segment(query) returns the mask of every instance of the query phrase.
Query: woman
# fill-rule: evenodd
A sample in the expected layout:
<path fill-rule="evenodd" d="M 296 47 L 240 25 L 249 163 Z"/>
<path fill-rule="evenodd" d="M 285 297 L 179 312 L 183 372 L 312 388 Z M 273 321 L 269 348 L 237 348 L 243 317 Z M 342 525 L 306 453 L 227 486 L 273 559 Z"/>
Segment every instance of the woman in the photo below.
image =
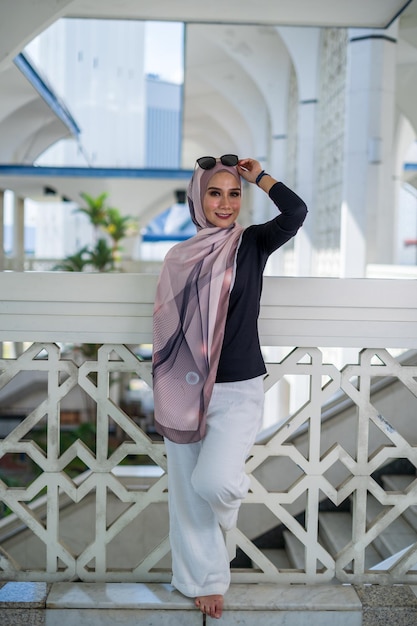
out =
<path fill-rule="evenodd" d="M 230 566 L 223 533 L 236 525 L 239 508 L 249 489 L 249 479 L 245 472 L 245 463 L 261 424 L 263 405 L 263 380 L 266 370 L 260 347 L 257 326 L 264 268 L 269 255 L 296 234 L 307 213 L 306 205 L 296 194 L 265 172 L 258 161 L 225 154 L 221 158 L 205 157 L 198 159 L 188 190 L 189 209 L 198 232 L 194 237 L 173 247 L 166 257 L 158 284 L 154 312 L 154 348 L 153 367 L 156 428 L 164 437 L 167 452 L 171 549 L 173 573 L 172 584 L 186 596 L 195 597 L 196 607 L 211 617 L 218 618 L 222 616 L 223 597 L 230 584 Z M 241 204 L 241 178 L 258 186 L 267 193 L 280 211 L 279 215 L 265 224 L 242 228 L 237 222 Z"/>

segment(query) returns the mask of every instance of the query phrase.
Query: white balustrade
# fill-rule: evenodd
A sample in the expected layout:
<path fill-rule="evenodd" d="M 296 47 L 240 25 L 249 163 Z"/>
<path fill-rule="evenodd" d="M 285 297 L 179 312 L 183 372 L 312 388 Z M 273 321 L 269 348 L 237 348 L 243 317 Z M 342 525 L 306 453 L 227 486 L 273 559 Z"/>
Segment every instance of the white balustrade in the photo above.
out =
<path fill-rule="evenodd" d="M 402 353 L 417 349 L 417 294 L 414 281 L 266 277 L 259 325 L 262 345 L 283 355 L 269 364 L 265 387 L 270 394 L 282 380 L 302 381 L 307 390 L 304 401 L 256 444 L 246 466 L 251 478 L 251 491 L 242 507 L 238 528 L 227 535 L 230 552 L 240 549 L 249 559 L 252 566 L 232 570 L 234 582 L 320 582 L 336 578 L 342 582 L 417 582 L 417 544 L 413 539 L 385 569 L 370 562 L 371 551 L 405 514 L 416 515 L 417 481 L 414 473 L 402 490 L 390 491 L 376 477 L 387 464 L 398 458 L 417 468 L 417 366 Z M 152 307 L 157 277 L 131 274 L 13 273 L 0 273 L 0 342 L 20 342 L 28 346 L 20 356 L 0 360 L 0 393 L 26 372 L 46 372 L 48 389 L 26 418 L 0 441 L 0 456 L 19 454 L 31 459 L 39 469 L 39 476 L 21 489 L 0 481 L 0 499 L 14 514 L 0 520 L 0 536 L 8 529 L 16 540 L 4 541 L 0 554 L 0 580 L 170 581 L 169 546 L 166 529 L 167 486 L 163 443 L 152 441 L 122 409 L 111 395 L 110 380 L 113 375 L 135 373 L 151 385 L 150 363 L 138 361 L 131 347 L 152 341 Z M 96 408 L 95 440 L 90 446 L 79 439 L 61 450 L 61 405 L 69 393 L 79 386 Z M 348 539 L 331 553 L 320 531 L 319 512 L 321 501 L 339 508 L 350 501 L 353 515 Z M 279 566 L 256 543 L 256 538 L 278 527 L 278 536 L 287 537 L 301 550 L 302 564 L 296 567 Z M 145 485 L 131 485 L 123 479 L 120 464 L 132 455 L 146 455 L 161 470 Z M 78 364 L 63 355 L 61 346 L 70 343 L 100 343 L 96 358 Z M 65 536 L 77 526 L 77 513 L 84 503 L 90 512 L 87 538 L 74 543 Z M 41 557 L 35 563 L 16 547 L 23 532 L 36 539 Z M 65 470 L 77 458 L 89 470 L 74 480 Z M 46 422 L 46 440 L 43 448 L 34 442 L 31 434 L 42 421 Z M 340 365 L 327 359 L 336 350 L 348 349 L 349 361 Z M 109 424 L 116 425 L 119 434 L 116 447 L 109 448 Z M 136 524 L 138 541 L 127 545 L 122 543 Z M 75 502 L 70 518 L 63 520 L 63 507 Z"/>

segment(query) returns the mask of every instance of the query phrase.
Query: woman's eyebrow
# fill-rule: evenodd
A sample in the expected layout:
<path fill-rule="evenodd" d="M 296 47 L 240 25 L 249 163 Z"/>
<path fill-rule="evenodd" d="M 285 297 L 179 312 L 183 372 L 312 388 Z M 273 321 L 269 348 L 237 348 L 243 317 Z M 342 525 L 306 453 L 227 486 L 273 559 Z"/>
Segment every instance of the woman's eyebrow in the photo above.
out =
<path fill-rule="evenodd" d="M 213 186 L 209 186 L 208 185 L 207 190 L 217 190 L 221 191 L 223 189 L 220 187 Z M 230 188 L 227 190 L 231 191 L 235 191 L 238 190 L 240 191 L 240 187 L 236 187 L 234 188 Z"/>

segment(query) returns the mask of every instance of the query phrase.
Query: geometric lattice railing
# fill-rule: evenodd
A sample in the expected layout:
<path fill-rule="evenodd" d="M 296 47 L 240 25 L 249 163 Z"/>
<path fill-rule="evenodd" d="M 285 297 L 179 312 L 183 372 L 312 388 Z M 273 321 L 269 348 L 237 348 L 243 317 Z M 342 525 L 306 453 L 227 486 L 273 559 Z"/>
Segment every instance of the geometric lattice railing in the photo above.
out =
<path fill-rule="evenodd" d="M 346 366 L 340 373 L 335 367 L 322 364 L 320 350 L 297 349 L 279 364 L 273 366 L 274 375 L 279 377 L 289 373 L 307 375 L 310 380 L 310 397 L 303 407 L 282 424 L 265 445 L 256 446 L 252 457 L 248 463 L 248 471 L 252 473 L 252 491 L 247 502 L 262 502 L 289 530 L 303 546 L 305 551 L 304 572 L 286 572 L 285 580 L 296 582 L 336 578 L 345 582 L 373 581 L 385 582 L 417 580 L 417 573 L 408 572 L 417 562 L 417 536 L 410 531 L 410 538 L 404 538 L 407 548 L 391 569 L 366 572 L 367 552 L 372 543 L 409 509 L 417 504 L 417 366 L 401 365 L 385 350 L 364 350 L 360 355 L 359 364 Z M 319 504 L 323 497 L 338 507 L 351 498 L 352 509 L 350 538 L 334 557 L 323 547 L 319 533 Z M 396 459 L 406 459 L 414 470 L 403 493 L 386 492 L 375 477 L 383 467 Z M 278 492 L 276 486 L 271 493 L 256 477 L 256 471 L 266 458 L 287 461 L 275 464 L 276 472 L 285 468 Z M 327 422 L 321 421 L 321 408 L 329 397 L 339 390 L 351 401 L 350 411 Z M 398 393 L 405 405 L 392 405 L 373 391 L 371 383 L 376 378 L 389 379 L 389 395 Z M 287 508 L 301 498 L 305 516 L 302 524 Z M 259 555 L 271 578 L 277 577 L 277 571 Z M 395 410 L 388 416 L 381 414 L 381 405 Z M 274 463 L 269 464 L 263 475 L 273 472 Z M 310 358 L 308 363 L 303 362 L 306 351 Z M 322 386 L 323 377 L 328 377 L 329 381 Z M 297 437 L 297 432 L 304 428 L 305 432 Z M 410 412 L 410 419 L 404 414 Z"/>
<path fill-rule="evenodd" d="M 280 571 L 239 527 L 228 535 L 228 543 L 232 549 L 237 546 L 252 561 L 252 568 L 234 571 L 234 579 L 241 581 L 310 581 L 329 580 L 335 576 L 340 580 L 417 580 L 417 574 L 406 573 L 416 562 L 417 543 L 413 544 L 390 572 L 365 572 L 366 548 L 400 516 L 417 502 L 417 480 L 411 481 L 404 493 L 387 493 L 372 476 L 391 459 L 406 459 L 417 468 L 417 448 L 412 441 L 382 415 L 372 401 L 371 382 L 375 377 L 396 378 L 413 397 L 417 396 L 417 367 L 400 364 L 384 350 L 362 352 L 359 364 L 346 367 L 340 373 L 334 366 L 321 363 L 321 350 L 297 348 L 279 363 L 270 365 L 269 387 L 287 375 L 309 377 L 309 401 L 281 425 L 265 444 L 255 446 L 247 467 L 252 483 L 246 506 L 262 506 L 275 520 L 270 526 L 284 525 L 305 549 L 305 569 Z M 35 570 L 29 558 L 26 569 L 12 554 L 7 554 L 7 543 L 0 562 L 3 577 L 10 579 L 85 580 L 169 580 L 169 567 L 158 565 L 170 554 L 167 536 L 156 537 L 136 556 L 137 562 L 130 569 L 114 567 L 113 550 L 127 551 L 120 542 L 132 540 L 126 531 L 135 520 L 152 530 L 152 514 L 166 516 L 166 510 L 158 511 L 158 505 L 166 502 L 166 474 L 161 475 L 148 489 L 129 489 L 114 471 L 125 458 L 145 454 L 158 466 L 165 470 L 164 446 L 151 441 L 109 397 L 109 380 L 113 373 L 132 372 L 149 379 L 149 366 L 139 361 L 125 346 L 102 345 L 96 361 L 86 361 L 79 367 L 67 360 L 60 359 L 60 349 L 54 344 L 34 344 L 17 359 L 1 361 L 0 383 L 2 387 L 21 372 L 31 370 L 48 372 L 48 395 L 1 443 L 2 455 L 19 454 L 29 457 L 41 472 L 26 488 L 14 488 L 0 482 L 1 498 L 38 542 L 44 544 L 44 564 Z M 60 444 L 60 402 L 75 385 L 79 385 L 97 405 L 95 440 L 90 448 L 79 439 L 63 451 Z M 319 503 L 325 498 L 337 506 L 351 498 L 354 510 L 351 539 L 334 558 L 321 543 L 319 535 Z M 94 532 L 90 542 L 79 553 L 67 545 L 61 534 L 60 515 L 63 494 L 79 506 L 79 519 L 84 521 L 83 500 L 94 510 Z M 355 436 L 328 445 L 328 424 L 321 421 L 321 408 L 331 396 L 340 390 L 353 402 L 356 415 L 346 418 Z M 76 483 L 65 470 L 77 458 L 88 468 L 83 481 Z M 46 442 L 43 450 L 31 438 L 31 434 L 46 418 Z M 381 512 L 371 524 L 367 519 L 367 507 L 370 496 L 381 506 Z M 110 421 L 123 433 L 117 447 L 109 450 Z M 47 505 L 40 515 L 28 504 L 45 491 Z M 108 518 L 114 508 L 121 511 L 113 521 Z M 286 467 L 278 480 L 272 478 L 281 468 Z M 129 547 L 133 556 L 138 547 L 131 543 Z M 299 510 L 307 512 L 300 521 Z M 290 506 L 301 500 L 298 509 Z M 416 431 L 415 422 L 408 427 Z"/>
<path fill-rule="evenodd" d="M 148 455 L 154 463 L 165 469 L 163 446 L 152 442 L 120 408 L 109 398 L 110 376 L 116 372 L 135 372 L 145 378 L 149 376 L 149 369 L 124 346 L 102 346 L 98 351 L 97 361 L 85 362 L 79 367 L 67 360 L 60 359 L 60 349 L 54 344 L 34 344 L 16 360 L 0 362 L 0 387 L 23 371 L 47 371 L 48 385 L 46 398 L 1 442 L 2 455 L 17 453 L 29 457 L 40 471 L 40 475 L 25 489 L 14 489 L 0 483 L 1 499 L 19 518 L 44 546 L 45 573 L 30 571 L 28 579 L 69 580 L 75 577 L 82 579 L 106 579 L 106 571 L 112 568 L 105 555 L 107 547 L 122 530 L 150 504 L 166 500 L 166 480 L 164 476 L 146 492 L 128 490 L 112 472 L 129 455 Z M 64 451 L 61 450 L 60 403 L 75 385 L 80 386 L 97 405 L 95 439 L 91 448 L 78 439 Z M 95 524 L 93 541 L 76 556 L 66 546 L 60 535 L 60 504 L 64 493 L 75 503 L 82 503 L 84 498 L 94 499 L 93 512 Z M 79 459 L 90 472 L 80 484 L 76 484 L 65 471 L 75 459 Z M 107 505 L 110 493 L 127 506 L 117 520 L 109 524 Z M 14 559 L 3 553 L 1 566 L 8 579 L 25 579 L 27 574 L 14 570 Z M 45 491 L 47 500 L 46 514 L 41 520 L 26 504 Z M 46 437 L 45 450 L 31 440 L 31 433 L 46 417 Z M 109 452 L 109 425 L 110 419 L 123 433 L 121 444 Z M 132 573 L 131 579 L 139 579 L 149 570 L 149 562 L 145 563 Z"/>
<path fill-rule="evenodd" d="M 399 521 L 412 520 L 417 508 L 417 366 L 401 357 L 394 348 L 416 348 L 417 341 L 404 326 L 416 327 L 416 307 L 397 293 L 390 320 L 386 309 L 377 302 L 371 316 L 361 285 L 349 293 L 353 308 L 339 322 L 340 308 L 329 321 L 329 303 L 298 325 L 305 340 L 308 328 L 317 341 L 310 347 L 284 348 L 294 331 L 289 322 L 285 336 L 276 297 L 269 289 L 273 282 L 267 280 L 260 325 L 264 345 L 281 346 L 281 357 L 268 365 L 267 394 L 273 394 L 283 380 L 302 387 L 301 402 L 254 447 L 246 469 L 251 478 L 251 490 L 242 506 L 237 529 L 227 533 L 228 550 L 239 557 L 232 564 L 232 580 L 242 582 L 320 582 L 336 578 L 342 582 L 416 582 L 417 545 L 414 533 L 403 533 L 394 560 L 380 564 L 389 555 L 379 546 Z M 41 332 L 29 310 L 39 314 L 39 304 L 27 303 L 27 324 L 17 328 L 12 304 L 5 304 L 0 316 L 4 330 L 1 339 L 33 341 L 19 357 L 0 360 L 0 395 L 24 376 L 44 377 L 45 385 L 25 418 L 0 440 L 0 459 L 28 458 L 37 471 L 22 488 L 0 480 L 0 501 L 13 513 L 0 520 L 0 578 L 11 580 L 170 581 L 170 549 L 167 534 L 167 486 L 163 443 L 151 440 L 120 406 L 110 383 L 115 376 L 134 373 L 151 385 L 150 364 L 139 361 L 128 345 L 136 342 L 128 333 L 122 343 L 105 341 L 116 332 L 99 319 L 92 326 L 74 289 L 74 316 L 80 317 L 66 333 L 61 327 L 59 311 L 50 311 L 47 327 Z M 95 426 L 89 437 L 66 441 L 61 423 L 62 403 L 78 388 L 92 404 Z M 336 548 L 330 549 L 319 520 L 321 513 L 332 508 L 351 522 Z M 103 338 L 97 355 L 76 364 L 56 342 L 59 333 L 63 342 Z M 265 538 L 273 532 L 278 544 L 287 540 L 302 554 L 297 565 L 279 565 L 265 549 Z M 407 464 L 408 474 L 401 490 L 390 490 L 381 479 L 382 470 L 397 460 Z M 319 317 L 327 315 L 328 347 L 350 347 L 349 363 L 339 366 L 329 361 L 324 332 L 318 333 Z M 148 340 L 153 290 L 140 296 L 140 341 Z M 291 286 L 286 302 L 292 318 L 301 320 L 312 303 L 291 297 Z M 138 463 L 138 457 L 149 460 L 148 475 L 129 476 L 122 465 Z M 50 287 L 59 308 L 60 292 L 68 314 L 68 284 L 58 293 L 55 283 Z M 328 297 L 328 283 L 316 291 L 318 305 Z M 118 302 L 129 302 L 131 283 L 124 299 L 118 294 Z M 382 341 L 379 324 L 383 323 L 387 341 Z M 364 337 L 372 327 L 379 336 L 370 337 Z M 274 340 L 274 327 L 280 328 L 280 339 Z M 75 461 L 81 471 L 77 477 L 72 470 Z M 353 351 L 354 341 L 360 341 L 361 350 Z M 108 300 L 116 312 L 113 294 Z M 38 437 L 41 424 L 44 431 L 43 440 Z M 44 284 L 41 299 L 47 302 Z M 360 301 L 365 310 L 358 316 Z M 346 281 L 343 293 L 353 283 Z"/>

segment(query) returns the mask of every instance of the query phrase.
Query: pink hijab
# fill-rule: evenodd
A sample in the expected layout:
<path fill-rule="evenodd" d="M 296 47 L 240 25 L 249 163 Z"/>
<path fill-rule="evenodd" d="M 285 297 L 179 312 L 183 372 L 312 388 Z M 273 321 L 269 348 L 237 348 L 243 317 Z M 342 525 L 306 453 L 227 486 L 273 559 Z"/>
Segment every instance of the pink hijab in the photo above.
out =
<path fill-rule="evenodd" d="M 230 292 L 233 285 L 235 262 L 238 247 L 243 228 L 236 223 L 227 229 L 212 226 L 206 219 L 203 209 L 203 199 L 210 179 L 220 171 L 230 172 L 241 183 L 236 167 L 226 166 L 218 162 L 213 169 L 204 170 L 197 166 L 188 188 L 188 201 L 191 217 L 198 231 L 194 237 L 173 247 L 166 256 L 158 282 L 154 308 L 153 381 L 156 432 L 177 443 L 191 443 L 201 440 L 205 435 L 207 409 L 215 382 L 223 339 Z"/>

